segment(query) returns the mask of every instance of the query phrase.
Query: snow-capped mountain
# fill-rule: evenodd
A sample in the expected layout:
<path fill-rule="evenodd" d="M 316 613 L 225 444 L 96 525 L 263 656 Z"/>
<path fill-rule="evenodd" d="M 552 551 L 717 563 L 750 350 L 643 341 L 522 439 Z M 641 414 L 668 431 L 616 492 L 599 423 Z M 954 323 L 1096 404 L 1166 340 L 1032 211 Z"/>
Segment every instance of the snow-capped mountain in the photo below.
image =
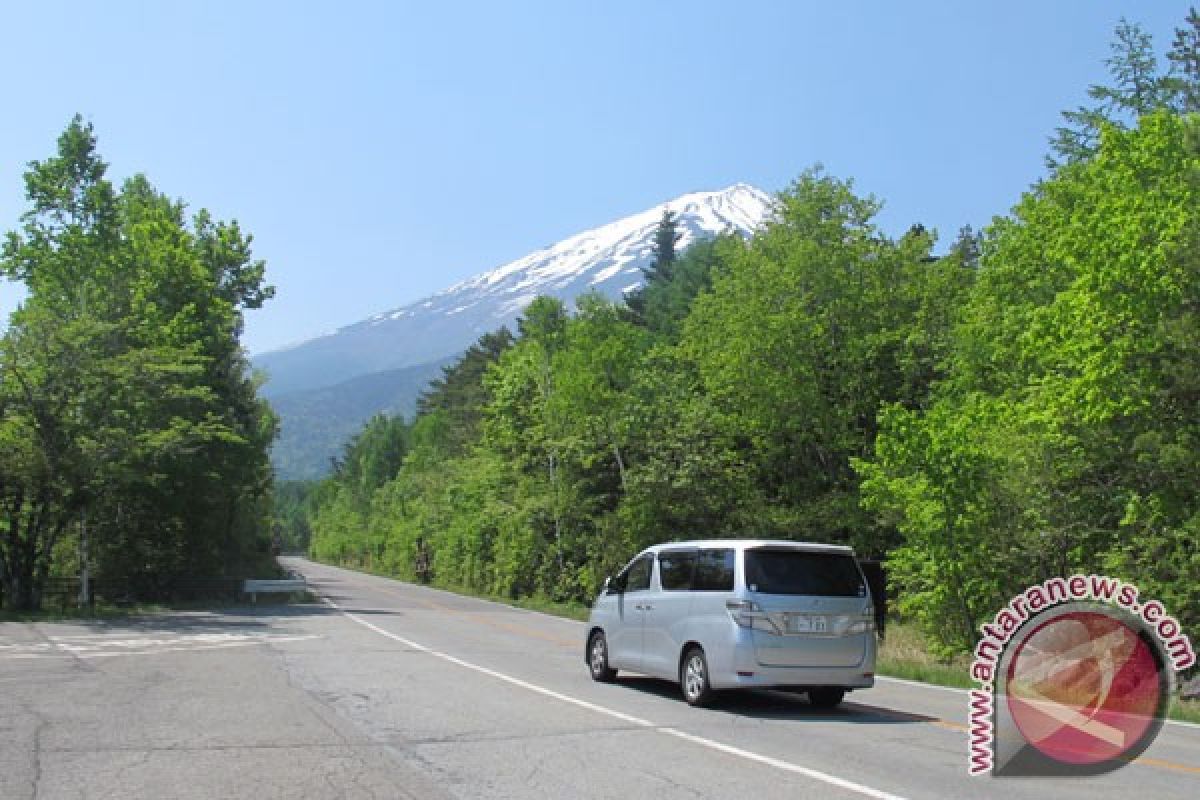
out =
<path fill-rule="evenodd" d="M 651 256 L 654 233 L 665 207 L 677 213 L 680 250 L 695 240 L 729 230 L 750 234 L 770 214 L 771 198 L 752 186 L 740 183 L 719 191 L 691 193 L 600 227 L 573 236 L 411 304 L 380 313 L 326 335 L 283 350 L 266 353 L 253 360 L 269 374 L 265 392 L 271 396 L 336 384 L 357 376 L 430 362 L 462 351 L 483 334 L 505 325 L 511 326 L 527 305 L 540 294 L 555 295 L 571 305 L 576 297 L 594 289 L 613 299 L 640 285 Z"/>

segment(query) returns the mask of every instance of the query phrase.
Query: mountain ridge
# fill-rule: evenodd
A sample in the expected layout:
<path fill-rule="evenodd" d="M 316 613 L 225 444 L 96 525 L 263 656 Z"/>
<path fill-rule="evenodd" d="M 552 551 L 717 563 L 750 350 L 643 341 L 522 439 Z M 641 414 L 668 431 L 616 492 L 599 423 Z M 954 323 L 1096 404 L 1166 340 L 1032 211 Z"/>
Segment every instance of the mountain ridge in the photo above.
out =
<path fill-rule="evenodd" d="M 324 335 L 256 356 L 251 361 L 268 375 L 263 394 L 269 397 L 340 383 L 355 376 L 426 363 L 460 352 L 485 333 L 512 323 L 538 294 L 551 294 L 571 305 L 577 296 L 594 289 L 615 300 L 642 283 L 642 271 L 652 256 L 653 233 L 665 208 L 676 211 L 681 250 L 697 239 L 732 230 L 748 235 L 768 216 L 772 200 L 766 193 L 747 184 L 739 183 L 718 191 L 688 193 L 645 210 L 571 236 L 415 301 L 378 313 Z"/>
<path fill-rule="evenodd" d="M 418 397 L 431 380 L 442 376 L 444 368 L 453 363 L 455 357 L 451 356 L 437 361 L 357 376 L 335 385 L 295 391 L 273 398 L 272 404 L 280 419 L 280 433 L 271 450 L 271 458 L 279 477 L 285 479 L 313 479 L 321 477 L 328 471 L 332 459 L 340 456 L 345 445 L 371 417 L 381 413 L 411 418 L 415 413 Z"/>

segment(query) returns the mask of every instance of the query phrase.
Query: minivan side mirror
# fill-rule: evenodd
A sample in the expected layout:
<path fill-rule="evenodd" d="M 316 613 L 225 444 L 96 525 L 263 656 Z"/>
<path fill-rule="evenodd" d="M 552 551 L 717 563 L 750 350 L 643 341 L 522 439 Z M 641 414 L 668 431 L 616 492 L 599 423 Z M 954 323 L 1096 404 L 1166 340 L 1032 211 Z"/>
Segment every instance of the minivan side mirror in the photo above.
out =
<path fill-rule="evenodd" d="M 611 576 L 605 578 L 603 589 L 603 594 L 620 594 L 621 590 L 618 582 L 614 582 Z"/>

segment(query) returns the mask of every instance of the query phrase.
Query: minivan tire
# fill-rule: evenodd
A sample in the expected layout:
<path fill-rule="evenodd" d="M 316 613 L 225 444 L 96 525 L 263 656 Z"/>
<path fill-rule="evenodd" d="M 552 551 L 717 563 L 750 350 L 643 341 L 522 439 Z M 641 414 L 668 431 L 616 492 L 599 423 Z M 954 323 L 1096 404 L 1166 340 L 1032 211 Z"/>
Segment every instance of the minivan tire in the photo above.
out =
<path fill-rule="evenodd" d="M 588 640 L 588 664 L 590 673 L 593 680 L 599 682 L 611 682 L 617 677 L 617 671 L 609 666 L 606 637 L 602 631 L 595 631 Z"/>
<path fill-rule="evenodd" d="M 840 704 L 844 698 L 845 694 L 845 690 L 840 688 L 832 687 L 823 687 L 821 688 L 809 689 L 807 692 L 810 704 L 815 707 L 829 709 L 834 708 Z"/>
<path fill-rule="evenodd" d="M 701 707 L 709 704 L 713 698 L 713 692 L 710 682 L 706 658 L 702 649 L 696 645 L 687 650 L 681 663 L 680 672 L 680 684 L 683 697 L 688 704 L 695 707 Z"/>

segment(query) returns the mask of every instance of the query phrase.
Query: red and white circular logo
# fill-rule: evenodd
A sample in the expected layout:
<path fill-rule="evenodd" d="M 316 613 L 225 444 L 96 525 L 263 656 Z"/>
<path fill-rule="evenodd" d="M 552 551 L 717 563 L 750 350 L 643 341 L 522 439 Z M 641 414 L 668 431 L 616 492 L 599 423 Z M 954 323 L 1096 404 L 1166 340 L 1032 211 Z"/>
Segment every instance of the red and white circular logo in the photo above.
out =
<path fill-rule="evenodd" d="M 1013 721 L 1027 744 L 1057 763 L 1085 768 L 1129 760 L 1146 748 L 1157 733 L 1169 691 L 1168 676 L 1147 637 L 1118 614 L 1095 608 L 1076 609 L 1055 615 L 1036 625 L 1015 645 L 1007 672 L 1007 705 Z"/>

